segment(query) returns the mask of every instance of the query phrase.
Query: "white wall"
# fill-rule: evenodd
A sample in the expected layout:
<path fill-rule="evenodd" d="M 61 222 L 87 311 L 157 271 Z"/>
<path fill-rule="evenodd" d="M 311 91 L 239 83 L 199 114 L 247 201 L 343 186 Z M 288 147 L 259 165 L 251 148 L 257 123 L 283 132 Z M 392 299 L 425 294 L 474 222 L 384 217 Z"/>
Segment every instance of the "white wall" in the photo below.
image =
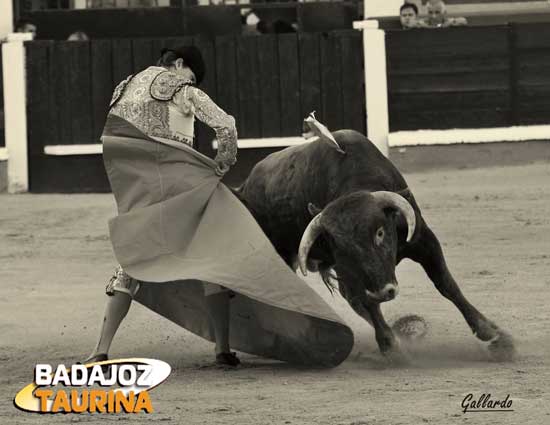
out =
<path fill-rule="evenodd" d="M 399 16 L 399 7 L 404 3 L 404 0 L 368 0 L 364 2 L 364 13 L 365 19 L 372 17 Z"/>
<path fill-rule="evenodd" d="M 480 0 L 479 3 L 449 4 L 447 7 L 448 13 L 455 16 L 470 15 L 488 15 L 514 13 L 534 13 L 538 12 L 545 13 L 550 13 L 550 0 L 536 0 L 524 2 L 503 1 L 501 2 L 484 2 Z M 404 0 L 367 0 L 365 3 L 365 18 L 378 17 L 398 16 L 400 7 L 404 2 Z M 421 15 L 426 15 L 426 6 L 422 4 L 422 0 L 408 0 L 408 2 L 414 2 L 418 7 Z"/>
<path fill-rule="evenodd" d="M 26 101 L 25 52 L 24 41 L 32 40 L 32 33 L 12 33 L 2 45 L 3 65 L 4 108 L 5 126 L 5 141 L 8 159 L 7 171 L 8 183 L 8 192 L 13 193 L 24 192 L 28 191 L 28 172 L 27 139 Z"/>
<path fill-rule="evenodd" d="M 13 7 L 12 0 L 5 0 L 1 2 L 0 9 L 0 39 L 5 38 L 9 33 L 13 32 Z"/>

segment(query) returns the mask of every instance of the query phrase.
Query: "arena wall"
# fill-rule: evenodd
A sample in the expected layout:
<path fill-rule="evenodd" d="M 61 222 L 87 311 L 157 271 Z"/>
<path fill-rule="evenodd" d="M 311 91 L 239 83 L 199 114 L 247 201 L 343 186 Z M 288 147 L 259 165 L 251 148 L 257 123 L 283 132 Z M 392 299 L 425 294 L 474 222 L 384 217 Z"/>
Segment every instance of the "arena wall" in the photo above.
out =
<path fill-rule="evenodd" d="M 0 52 L 0 149 L 5 148 L 5 135 L 4 106 L 4 101 L 3 78 L 3 56 Z"/>
<path fill-rule="evenodd" d="M 546 141 L 526 141 L 521 143 L 511 142 L 466 144 L 390 147 L 389 157 L 399 170 L 405 174 L 430 170 L 468 169 L 485 167 L 516 166 L 540 162 L 550 163 L 550 143 Z M 50 155 L 30 167 L 36 174 L 34 178 L 41 182 L 33 192 L 60 192 L 67 193 L 106 192 L 110 191 L 100 154 L 88 154 L 84 155 L 75 155 L 71 157 Z M 281 148 L 265 148 L 243 149 L 239 151 L 238 164 L 224 177 L 223 182 L 233 187 L 239 186 L 257 162 Z M 2 178 L 4 175 L 4 191 L 6 186 L 5 179 L 5 162 L 0 162 L 0 189 L 2 189 Z M 51 173 L 55 169 L 61 169 L 64 173 Z"/>
<path fill-rule="evenodd" d="M 41 41 L 26 43 L 27 63 L 27 108 L 30 175 L 30 190 L 39 192 L 56 190 L 71 191 L 66 185 L 74 185 L 74 191 L 101 191 L 106 186 L 104 176 L 94 180 L 93 176 L 102 166 L 92 159 L 75 155 L 54 158 L 44 152 L 46 146 L 98 144 L 114 86 L 121 80 L 153 63 L 162 46 L 192 43 L 200 47 L 204 55 L 208 71 L 202 87 L 220 106 L 235 116 L 241 139 L 298 136 L 302 134 L 302 119 L 315 109 L 319 118 L 332 128 L 352 128 L 365 133 L 365 110 L 361 34 L 355 31 L 343 31 L 329 34 L 288 34 L 253 37 L 229 36 L 210 38 L 129 39 L 95 40 L 87 42 Z M 213 132 L 198 123 L 195 137 L 198 149 L 209 156 L 215 155 L 212 146 Z M 77 171 L 78 179 L 66 178 Z"/>
<path fill-rule="evenodd" d="M 236 34 L 243 32 L 241 8 L 250 8 L 249 4 L 221 6 L 223 5 L 148 8 L 144 9 L 136 8 L 81 9 L 65 10 L 35 10 L 28 13 L 26 17 L 38 26 L 38 39 L 65 40 L 72 32 L 83 31 L 93 39 L 102 38 L 194 36 L 199 35 L 212 36 Z M 281 19 L 288 23 L 295 23 L 300 31 L 311 32 L 353 28 L 351 23 L 359 17 L 359 5 L 351 0 L 337 3 L 327 2 L 301 3 L 295 2 L 279 2 L 255 5 L 254 9 L 259 18 L 267 22 Z M 120 22 L 126 24 L 121 27 Z"/>
<path fill-rule="evenodd" d="M 302 135 L 302 118 L 315 109 L 317 117 L 331 129 L 350 128 L 366 133 L 366 122 L 375 122 L 384 105 L 369 107 L 368 118 L 365 109 L 367 95 L 374 90 L 364 87 L 363 41 L 359 30 L 327 33 L 270 35 L 255 37 L 229 36 L 212 38 L 110 39 L 87 42 L 35 41 L 25 43 L 27 81 L 26 112 L 30 190 L 34 192 L 101 192 L 109 190 L 100 155 L 100 137 L 112 91 L 117 82 L 152 63 L 161 46 L 192 42 L 203 50 L 209 71 L 202 87 L 225 109 L 236 116 L 241 143 L 277 138 L 281 145 Z M 428 30 L 409 32 L 387 32 L 387 53 L 390 156 L 407 168 L 414 168 L 403 153 L 415 154 L 425 148 L 411 146 L 429 143 L 434 146 L 424 151 L 428 157 L 433 154 L 440 165 L 467 166 L 454 157 L 459 151 L 462 158 L 465 146 L 450 146 L 444 149 L 438 145 L 454 140 L 437 140 L 438 134 L 475 134 L 472 140 L 455 139 L 462 142 L 544 139 L 550 120 L 550 107 L 546 100 L 550 87 L 550 38 L 546 26 L 532 24 L 476 28 L 452 28 L 438 31 L 438 37 Z M 229 183 L 238 184 L 256 161 L 280 147 L 256 145 L 253 149 L 241 149 L 239 165 L 227 177 Z M 510 154 L 511 144 L 495 143 L 492 147 L 471 146 L 472 152 L 494 152 L 494 158 L 518 158 L 518 162 L 536 160 L 522 153 Z M 208 156 L 214 156 L 213 132 L 198 123 L 196 132 L 197 148 Z M 548 157 L 538 142 L 539 159 Z M 478 135 L 503 137 L 477 141 Z M 418 163 L 428 165 L 419 152 Z M 483 164 L 474 158 L 471 164 Z"/>
<path fill-rule="evenodd" d="M 7 161 L 5 160 L 0 160 L 0 193 L 4 192 L 6 191 L 8 187 L 7 170 Z"/>
<path fill-rule="evenodd" d="M 386 38 L 390 131 L 425 129 L 474 128 L 485 128 L 543 124 L 550 124 L 550 105 L 547 101 L 550 87 L 550 27 L 546 24 L 516 24 L 492 27 L 454 28 L 438 30 L 437 37 L 430 30 L 400 31 L 386 31 Z"/>

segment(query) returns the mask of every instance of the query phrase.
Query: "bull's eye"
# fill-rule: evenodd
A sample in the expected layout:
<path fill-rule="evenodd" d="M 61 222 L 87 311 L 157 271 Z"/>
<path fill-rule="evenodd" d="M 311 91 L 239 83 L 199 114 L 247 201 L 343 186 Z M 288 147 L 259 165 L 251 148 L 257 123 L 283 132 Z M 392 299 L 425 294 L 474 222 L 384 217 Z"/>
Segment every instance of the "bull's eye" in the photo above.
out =
<path fill-rule="evenodd" d="M 382 227 L 378 229 L 376 233 L 375 242 L 378 245 L 380 245 L 383 241 L 385 234 L 384 230 Z"/>

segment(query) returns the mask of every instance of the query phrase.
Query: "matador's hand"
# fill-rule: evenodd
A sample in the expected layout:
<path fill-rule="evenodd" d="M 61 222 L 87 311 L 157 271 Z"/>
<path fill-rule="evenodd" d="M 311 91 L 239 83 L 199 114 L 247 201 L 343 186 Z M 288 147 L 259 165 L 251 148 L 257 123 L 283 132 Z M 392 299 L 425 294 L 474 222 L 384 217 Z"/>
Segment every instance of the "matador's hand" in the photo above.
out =
<path fill-rule="evenodd" d="M 222 145 L 218 147 L 218 153 L 214 159 L 217 165 L 216 170 L 216 174 L 221 176 L 228 172 L 231 166 L 236 163 L 236 158 L 235 153 L 231 152 L 226 146 Z"/>
<path fill-rule="evenodd" d="M 229 170 L 230 169 L 230 165 L 225 163 L 224 161 L 218 161 L 217 159 L 217 165 L 215 169 L 215 171 L 216 175 L 221 176 L 225 175 Z"/>

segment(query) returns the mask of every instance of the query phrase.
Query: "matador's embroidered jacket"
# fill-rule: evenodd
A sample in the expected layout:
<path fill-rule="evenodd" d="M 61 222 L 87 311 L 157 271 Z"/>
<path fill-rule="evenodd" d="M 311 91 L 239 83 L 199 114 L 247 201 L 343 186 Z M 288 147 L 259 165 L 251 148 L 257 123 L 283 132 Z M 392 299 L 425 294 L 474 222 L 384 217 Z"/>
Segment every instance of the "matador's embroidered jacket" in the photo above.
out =
<path fill-rule="evenodd" d="M 148 136 L 161 142 L 166 141 L 176 141 L 193 146 L 194 132 L 194 116 L 215 130 L 218 143 L 218 153 L 215 160 L 221 161 L 226 165 L 232 165 L 236 162 L 237 146 L 237 134 L 234 118 L 226 113 L 220 108 L 202 91 L 194 86 L 191 81 L 162 67 L 152 66 L 137 74 L 130 76 L 116 87 L 110 105 L 110 113 L 125 119 Z"/>

